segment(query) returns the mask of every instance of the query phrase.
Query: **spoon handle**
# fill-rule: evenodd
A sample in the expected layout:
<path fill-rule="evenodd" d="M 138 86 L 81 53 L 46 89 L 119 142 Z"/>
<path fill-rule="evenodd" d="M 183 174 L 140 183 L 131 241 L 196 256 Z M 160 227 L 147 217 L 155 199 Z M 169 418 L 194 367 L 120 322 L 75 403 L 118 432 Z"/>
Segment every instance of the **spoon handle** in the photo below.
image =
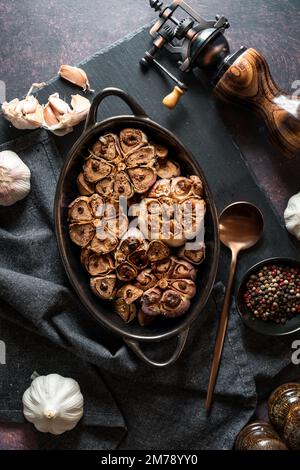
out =
<path fill-rule="evenodd" d="M 206 411 L 209 412 L 211 408 L 215 386 L 217 378 L 221 356 L 222 354 L 229 316 L 231 296 L 232 287 L 236 269 L 237 256 L 236 252 L 232 251 L 232 255 L 230 268 L 227 283 L 223 305 L 221 313 L 215 345 L 213 356 L 206 400 Z"/>

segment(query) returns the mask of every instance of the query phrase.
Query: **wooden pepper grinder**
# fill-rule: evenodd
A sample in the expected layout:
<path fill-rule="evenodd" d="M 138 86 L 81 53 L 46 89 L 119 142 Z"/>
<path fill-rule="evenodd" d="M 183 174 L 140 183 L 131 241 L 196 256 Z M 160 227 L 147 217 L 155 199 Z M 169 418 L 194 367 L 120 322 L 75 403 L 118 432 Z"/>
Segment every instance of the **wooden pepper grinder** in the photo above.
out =
<path fill-rule="evenodd" d="M 252 108 L 263 118 L 268 129 L 271 142 L 279 148 L 282 153 L 288 157 L 292 157 L 300 151 L 300 98 L 295 96 L 289 96 L 278 88 L 272 77 L 267 63 L 265 59 L 257 50 L 251 48 L 242 52 L 220 78 L 215 87 L 215 92 L 217 96 L 227 101 L 235 103 Z"/>
<path fill-rule="evenodd" d="M 174 0 L 170 5 L 166 6 L 160 0 L 149 0 L 151 7 L 159 12 L 159 19 L 151 29 L 150 34 L 154 37 L 153 46 L 145 55 L 141 62 L 143 66 L 152 65 L 170 77 L 176 84 L 174 90 L 162 100 L 164 105 L 170 109 L 175 108 L 181 97 L 188 88 L 153 57 L 163 47 L 179 58 L 178 64 L 181 71 L 188 72 L 196 68 L 201 69 L 214 87 L 214 92 L 217 97 L 232 103 L 236 103 L 248 108 L 253 108 L 263 119 L 268 129 L 271 141 L 287 157 L 292 157 L 300 151 L 300 96 L 291 96 L 280 90 L 272 78 L 267 62 L 263 56 L 255 49 L 242 47 L 234 53 L 230 53 L 229 45 L 224 35 L 225 30 L 229 27 L 229 21 L 223 16 L 217 15 L 214 20 L 207 20 L 203 18 L 182 0 Z M 180 20 L 174 15 L 178 8 L 182 10 L 189 16 Z"/>

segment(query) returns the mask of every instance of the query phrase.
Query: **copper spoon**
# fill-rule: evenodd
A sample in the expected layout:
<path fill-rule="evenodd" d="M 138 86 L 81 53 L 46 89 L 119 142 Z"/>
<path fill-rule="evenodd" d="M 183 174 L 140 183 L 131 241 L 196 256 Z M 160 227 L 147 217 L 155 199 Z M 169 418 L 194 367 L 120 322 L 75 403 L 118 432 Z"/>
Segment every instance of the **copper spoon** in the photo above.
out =
<path fill-rule="evenodd" d="M 212 404 L 214 390 L 218 373 L 228 321 L 232 287 L 236 269 L 238 255 L 241 250 L 245 250 L 250 248 L 256 244 L 262 236 L 264 223 L 262 214 L 258 208 L 252 204 L 247 202 L 236 202 L 226 207 L 221 214 L 219 220 L 220 238 L 221 242 L 231 250 L 232 257 L 225 294 L 215 345 L 206 400 L 206 411 L 209 412 Z"/>

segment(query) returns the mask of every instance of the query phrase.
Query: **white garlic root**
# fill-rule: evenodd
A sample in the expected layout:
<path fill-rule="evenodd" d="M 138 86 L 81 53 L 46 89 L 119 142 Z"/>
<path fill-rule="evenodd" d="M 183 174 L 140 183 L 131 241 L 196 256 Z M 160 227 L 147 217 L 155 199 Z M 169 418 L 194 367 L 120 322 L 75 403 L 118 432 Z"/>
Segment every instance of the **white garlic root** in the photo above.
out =
<path fill-rule="evenodd" d="M 14 151 L 2 151 L 0 154 L 0 205 L 5 206 L 9 206 L 26 197 L 30 191 L 30 170 Z"/>
<path fill-rule="evenodd" d="M 73 131 L 73 127 L 85 119 L 88 113 L 90 107 L 90 103 L 88 99 L 80 95 L 71 95 L 71 106 L 60 98 L 58 93 L 55 93 L 50 96 L 46 105 L 41 105 L 37 99 L 31 94 L 34 90 L 44 87 L 46 83 L 34 83 L 30 88 L 25 98 L 21 100 L 16 98 L 9 102 L 2 103 L 2 110 L 5 117 L 15 128 L 24 130 L 26 129 L 31 130 L 43 127 L 47 130 L 52 132 L 58 136 L 62 136 Z"/>
<path fill-rule="evenodd" d="M 91 90 L 89 81 L 86 73 L 83 69 L 76 67 L 68 65 L 61 65 L 58 74 L 60 75 L 59 76 L 73 84 L 77 85 L 83 89 L 83 91 L 88 91 L 92 92 L 95 90 Z"/>
<path fill-rule="evenodd" d="M 46 376 L 39 376 L 34 379 L 29 388 L 23 393 L 23 412 L 26 419 L 33 424 L 38 431 L 45 433 L 50 433 L 55 435 L 59 435 L 74 428 L 82 417 L 83 413 L 84 400 L 78 383 L 74 379 L 62 377 L 58 374 L 50 374 Z"/>

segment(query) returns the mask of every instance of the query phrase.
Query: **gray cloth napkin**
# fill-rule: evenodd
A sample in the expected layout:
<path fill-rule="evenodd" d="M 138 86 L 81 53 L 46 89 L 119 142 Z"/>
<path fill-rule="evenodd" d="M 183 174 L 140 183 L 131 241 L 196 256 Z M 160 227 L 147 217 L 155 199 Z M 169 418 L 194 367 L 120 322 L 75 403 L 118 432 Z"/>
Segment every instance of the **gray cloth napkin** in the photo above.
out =
<path fill-rule="evenodd" d="M 175 365 L 167 369 L 157 370 L 146 366 L 134 356 L 121 341 L 92 320 L 79 302 L 68 282 L 59 256 L 54 233 L 52 210 L 56 184 L 62 160 L 50 137 L 43 131 L 36 131 L 19 140 L 2 145 L 0 150 L 9 149 L 16 151 L 32 171 L 32 188 L 29 197 L 11 207 L 0 207 L 0 339 L 7 344 L 7 365 L 0 365 L 0 421 L 22 421 L 22 394 L 30 383 L 30 376 L 35 369 L 40 375 L 56 372 L 73 377 L 79 382 L 85 397 L 85 417 L 76 429 L 59 437 L 39 436 L 40 448 L 86 448 L 111 449 L 117 446 L 122 449 L 228 449 L 232 447 L 236 435 L 253 414 L 257 402 L 256 380 L 265 382 L 290 362 L 290 343 L 279 339 L 261 337 L 243 328 L 234 308 L 232 310 L 215 395 L 214 407 L 210 416 L 206 416 L 204 405 L 212 353 L 224 287 L 220 283 L 216 285 L 205 310 L 191 328 L 185 351 Z M 165 357 L 174 345 L 174 339 L 164 344 L 148 344 L 143 347 L 151 357 Z M 247 352 L 243 343 L 247 344 Z"/>

